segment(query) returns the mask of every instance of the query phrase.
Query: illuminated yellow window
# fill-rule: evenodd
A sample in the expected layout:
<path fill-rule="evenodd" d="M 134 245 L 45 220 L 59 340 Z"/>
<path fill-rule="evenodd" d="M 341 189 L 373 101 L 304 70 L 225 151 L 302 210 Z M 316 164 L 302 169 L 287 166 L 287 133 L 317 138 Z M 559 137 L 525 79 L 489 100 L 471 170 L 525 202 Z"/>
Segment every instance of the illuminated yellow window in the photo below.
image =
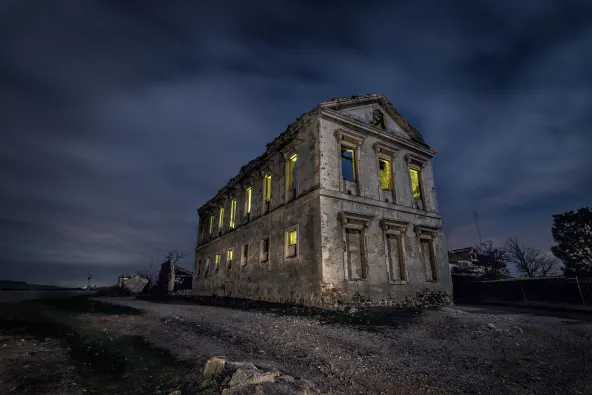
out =
<path fill-rule="evenodd" d="M 233 249 L 232 251 L 231 249 L 227 251 L 227 260 L 230 261 L 233 259 Z"/>
<path fill-rule="evenodd" d="M 269 174 L 265 176 L 264 181 L 264 193 L 265 203 L 270 202 L 271 198 L 271 174 Z"/>
<path fill-rule="evenodd" d="M 225 208 L 221 207 L 219 213 L 219 228 L 222 229 L 223 227 L 224 209 Z"/>
<path fill-rule="evenodd" d="M 391 190 L 392 178 L 391 165 L 390 161 L 386 160 L 382 158 L 379 158 L 380 183 L 383 190 Z"/>
<path fill-rule="evenodd" d="M 211 216 L 210 219 L 210 223 L 209 232 L 211 235 L 213 231 L 214 217 L 215 216 Z"/>
<path fill-rule="evenodd" d="M 221 254 L 217 254 L 215 255 L 215 259 L 216 269 L 217 269 L 220 263 Z"/>
<path fill-rule="evenodd" d="M 230 221 L 229 225 L 232 230 L 235 226 L 236 218 L 236 199 L 233 199 L 231 203 Z"/>
<path fill-rule="evenodd" d="M 289 158 L 288 167 L 288 190 L 292 190 L 296 188 L 296 167 L 297 155 L 295 154 Z"/>
<path fill-rule="evenodd" d="M 297 243 L 297 232 L 296 230 L 292 230 L 288 232 L 288 244 L 289 246 L 296 245 Z"/>
<path fill-rule="evenodd" d="M 246 189 L 246 212 L 248 215 L 251 211 L 251 204 L 252 188 L 250 187 Z"/>
<path fill-rule="evenodd" d="M 355 182 L 356 179 L 355 174 L 355 154 L 353 150 L 346 148 L 342 148 L 341 163 L 342 161 L 342 175 L 345 180 Z"/>
<path fill-rule="evenodd" d="M 412 193 L 414 199 L 421 199 L 421 192 L 420 177 L 419 170 L 414 168 L 410 168 L 410 177 L 411 181 Z"/>

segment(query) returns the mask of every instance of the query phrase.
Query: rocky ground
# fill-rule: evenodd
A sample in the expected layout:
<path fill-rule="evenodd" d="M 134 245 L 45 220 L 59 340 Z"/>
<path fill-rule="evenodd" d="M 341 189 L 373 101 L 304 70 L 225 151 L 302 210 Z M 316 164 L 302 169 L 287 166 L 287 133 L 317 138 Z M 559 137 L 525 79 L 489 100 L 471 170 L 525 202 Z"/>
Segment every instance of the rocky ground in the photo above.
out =
<path fill-rule="evenodd" d="M 587 315 L 574 319 L 573 313 L 563 318 L 529 314 L 504 308 L 448 307 L 419 313 L 384 310 L 339 313 L 311 309 L 237 303 L 230 307 L 214 306 L 203 300 L 199 305 L 180 301 L 167 303 L 143 301 L 130 298 L 78 298 L 0 304 L 0 394 L 69 394 L 164 394 L 186 395 L 313 394 L 592 394 L 591 316 Z"/>
<path fill-rule="evenodd" d="M 512 312 L 506 309 L 450 307 L 418 314 L 406 313 L 379 314 L 362 312 L 347 315 L 302 309 L 245 309 L 174 303 L 158 303 L 119 298 L 106 301 L 141 310 L 144 315 L 120 315 L 86 314 L 80 317 L 111 336 L 137 335 L 149 343 L 171 352 L 177 360 L 189 362 L 203 370 L 203 365 L 212 355 L 223 356 L 224 360 L 254 364 L 259 374 L 282 375 L 294 380 L 299 388 L 308 388 L 311 393 L 342 394 L 592 394 L 592 324 L 585 321 Z M 229 386 L 230 375 L 222 385 Z"/>

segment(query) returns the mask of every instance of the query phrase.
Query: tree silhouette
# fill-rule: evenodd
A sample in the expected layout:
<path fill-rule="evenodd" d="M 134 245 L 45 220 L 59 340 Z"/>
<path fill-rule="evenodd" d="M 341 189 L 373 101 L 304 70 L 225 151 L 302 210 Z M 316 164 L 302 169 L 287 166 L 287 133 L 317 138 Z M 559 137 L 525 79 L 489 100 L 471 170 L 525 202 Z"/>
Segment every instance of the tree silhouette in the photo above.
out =
<path fill-rule="evenodd" d="M 588 276 L 592 275 L 592 208 L 588 207 L 584 207 L 576 211 L 570 211 L 565 213 L 553 215 L 552 235 L 554 240 L 557 244 L 551 248 L 552 253 L 563 262 L 565 266 L 563 269 L 565 276 Z"/>
<path fill-rule="evenodd" d="M 475 265 L 481 268 L 482 274 L 481 278 L 488 279 L 496 279 L 509 277 L 509 273 L 507 267 L 507 254 L 504 249 L 493 245 L 492 241 L 488 241 L 477 244 L 475 247 L 478 261 Z"/>
<path fill-rule="evenodd" d="M 555 270 L 557 262 L 553 257 L 549 257 L 540 251 L 520 244 L 515 237 L 511 237 L 505 242 L 504 249 L 505 249 L 508 262 L 514 263 L 519 274 L 525 277 L 543 277 L 556 274 Z"/>

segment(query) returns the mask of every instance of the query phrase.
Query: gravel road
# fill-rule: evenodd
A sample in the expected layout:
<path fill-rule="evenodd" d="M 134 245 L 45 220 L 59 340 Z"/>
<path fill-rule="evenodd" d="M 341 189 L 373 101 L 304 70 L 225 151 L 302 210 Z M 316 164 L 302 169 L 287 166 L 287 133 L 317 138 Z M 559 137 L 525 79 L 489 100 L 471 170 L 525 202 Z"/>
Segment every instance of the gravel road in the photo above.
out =
<path fill-rule="evenodd" d="M 309 381 L 314 390 L 326 394 L 592 394 L 592 322 L 520 313 L 498 308 L 450 307 L 418 314 L 400 314 L 378 321 L 366 316 L 352 315 L 348 318 L 319 315 L 288 310 L 241 309 L 187 304 L 154 303 L 129 299 L 101 298 L 100 300 L 141 309 L 146 313 L 141 316 L 87 316 L 106 331 L 142 336 L 155 345 L 169 350 L 179 359 L 195 360 L 197 369 L 212 355 L 224 355 L 232 360 L 248 361 L 265 368 L 277 369 L 289 375 Z"/>

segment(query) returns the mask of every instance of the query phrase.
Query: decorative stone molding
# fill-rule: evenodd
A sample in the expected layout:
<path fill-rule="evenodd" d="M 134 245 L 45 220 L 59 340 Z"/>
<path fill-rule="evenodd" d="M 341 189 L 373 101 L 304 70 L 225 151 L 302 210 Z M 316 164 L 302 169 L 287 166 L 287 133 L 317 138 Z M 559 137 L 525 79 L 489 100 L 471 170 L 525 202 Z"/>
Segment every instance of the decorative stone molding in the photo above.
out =
<path fill-rule="evenodd" d="M 380 219 L 380 225 L 386 234 L 403 235 L 405 233 L 409 222 L 396 220 L 386 219 Z"/>
<path fill-rule="evenodd" d="M 229 192 L 228 195 L 230 200 L 237 199 L 240 194 L 241 190 L 241 186 L 237 185 L 232 186 L 234 187 L 229 188 Z"/>
<path fill-rule="evenodd" d="M 404 157 L 407 164 L 410 165 L 414 164 L 414 165 L 418 166 L 423 169 L 427 163 L 429 159 L 423 157 L 408 153 Z"/>
<path fill-rule="evenodd" d="M 341 143 L 345 143 L 348 145 L 356 147 L 356 148 L 361 146 L 365 137 L 365 135 L 361 133 L 350 130 L 346 130 L 341 128 L 336 130 L 334 134 L 336 139 Z"/>
<path fill-rule="evenodd" d="M 339 214 L 339 219 L 342 224 L 343 228 L 356 229 L 361 230 L 367 228 L 369 223 L 374 217 L 374 215 L 371 215 L 360 213 L 345 211 L 341 211 Z"/>
<path fill-rule="evenodd" d="M 268 164 L 260 168 L 259 173 L 262 178 L 266 176 L 265 175 L 273 173 L 272 172 L 272 170 L 271 165 Z"/>
<path fill-rule="evenodd" d="M 243 190 L 245 190 L 254 186 L 254 183 L 253 176 L 251 176 L 249 177 L 243 181 L 242 186 Z"/>
<path fill-rule="evenodd" d="M 399 150 L 399 149 L 391 145 L 380 142 L 375 142 L 373 145 L 374 152 L 378 155 L 382 155 L 388 157 L 392 160 L 394 160 Z"/>
<path fill-rule="evenodd" d="M 216 205 L 219 206 L 225 207 L 227 204 L 229 200 L 229 196 L 227 195 L 221 195 L 223 196 L 219 196 L 218 199 L 215 200 Z M 219 210 L 219 207 L 218 208 Z"/>
<path fill-rule="evenodd" d="M 299 141 L 294 140 L 294 141 L 284 147 L 280 152 L 280 157 L 283 161 L 284 163 L 288 161 L 291 156 L 297 153 L 296 150 L 297 145 Z"/>
<path fill-rule="evenodd" d="M 415 225 L 414 228 L 416 234 L 419 239 L 432 239 L 436 238 L 439 228 L 432 227 L 423 225 Z"/>

